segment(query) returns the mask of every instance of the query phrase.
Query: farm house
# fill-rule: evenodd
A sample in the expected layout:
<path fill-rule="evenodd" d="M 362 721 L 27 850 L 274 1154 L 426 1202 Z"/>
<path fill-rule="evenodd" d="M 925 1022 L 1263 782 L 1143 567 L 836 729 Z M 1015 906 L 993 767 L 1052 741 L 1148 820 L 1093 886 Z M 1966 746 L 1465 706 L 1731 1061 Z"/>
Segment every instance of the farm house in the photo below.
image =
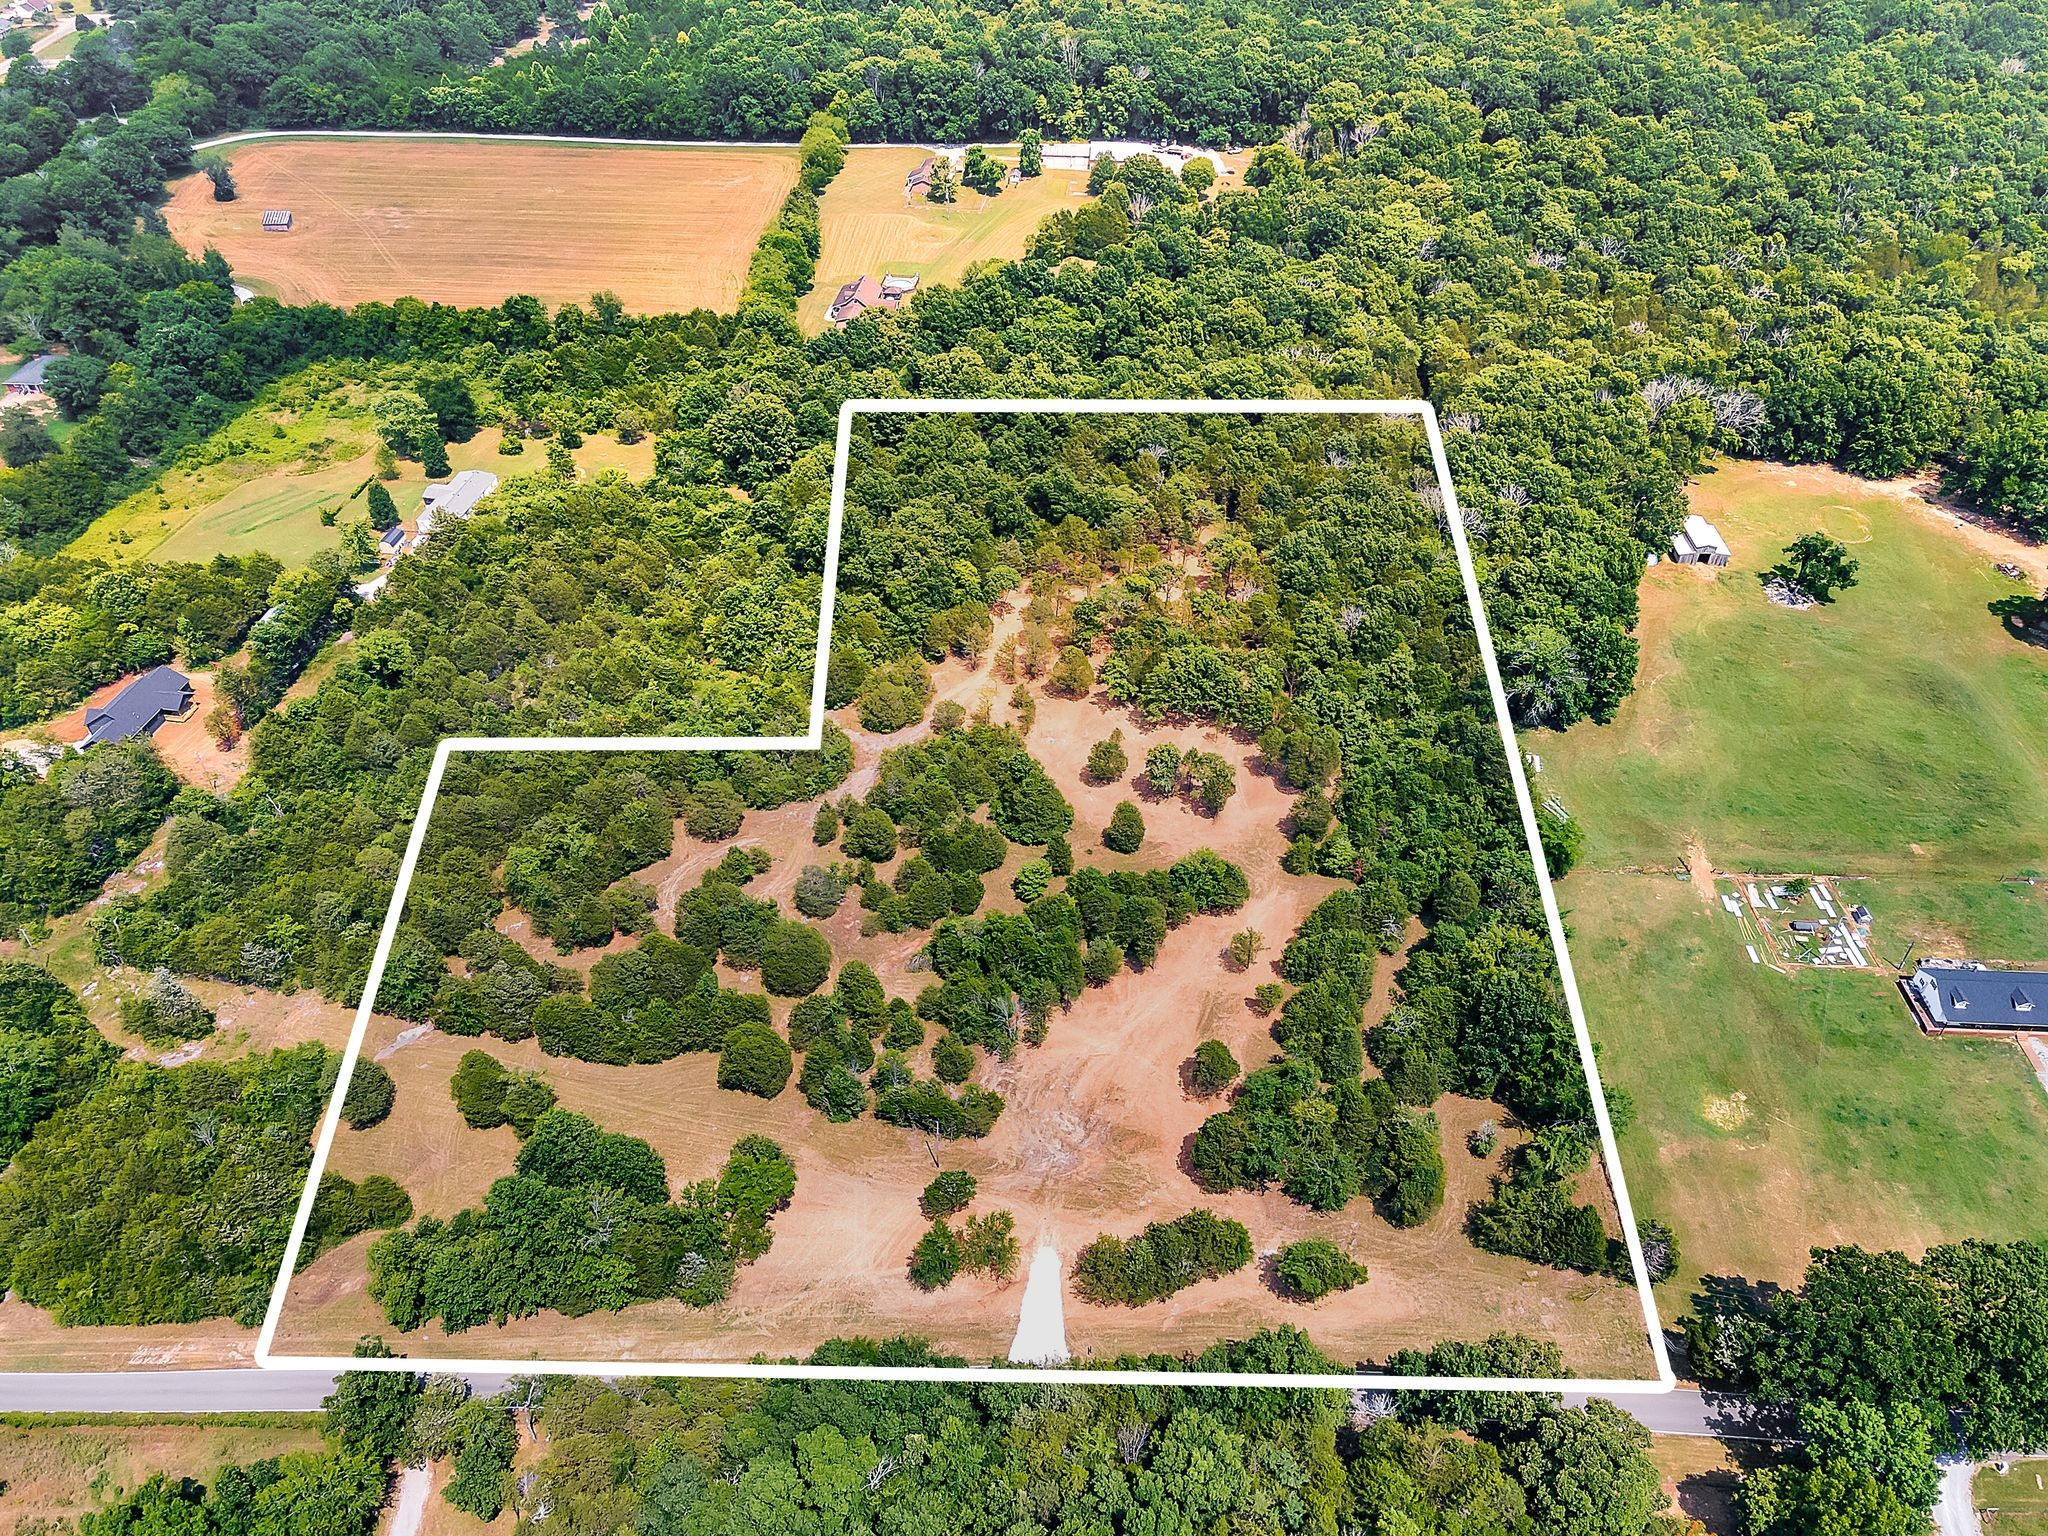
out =
<path fill-rule="evenodd" d="M 1900 983 L 1919 1024 L 1926 1031 L 1939 1034 L 1951 1029 L 1991 1030 L 2002 1032 L 2048 1031 L 2048 971 L 2012 969 L 1928 960 Z"/>

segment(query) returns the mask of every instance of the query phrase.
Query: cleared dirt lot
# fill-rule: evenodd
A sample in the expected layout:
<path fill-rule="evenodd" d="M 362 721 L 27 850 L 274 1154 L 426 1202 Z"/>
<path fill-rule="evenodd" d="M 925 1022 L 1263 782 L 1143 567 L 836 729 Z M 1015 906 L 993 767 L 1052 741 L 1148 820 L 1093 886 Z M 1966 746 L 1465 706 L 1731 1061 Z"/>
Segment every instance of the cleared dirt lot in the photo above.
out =
<path fill-rule="evenodd" d="M 585 301 L 597 290 L 611 290 L 637 314 L 733 307 L 755 242 L 795 183 L 796 151 L 777 147 L 729 149 L 532 143 L 461 139 L 309 139 L 259 140 L 225 149 L 240 195 L 218 204 L 204 175 L 177 182 L 164 212 L 172 233 L 194 254 L 217 247 L 245 285 L 287 301 L 346 304 L 408 296 L 460 305 L 492 304 L 523 293 L 553 304 Z M 295 223 L 288 233 L 262 232 L 265 208 L 290 208 Z"/>
<path fill-rule="evenodd" d="M 1321 1216 L 1275 1193 L 1204 1195 L 1183 1166 L 1185 1142 L 1219 1105 L 1184 1093 L 1180 1070 L 1201 1038 L 1222 1037 L 1248 1069 L 1276 1053 L 1248 998 L 1304 915 L 1341 882 L 1280 871 L 1289 794 L 1253 767 L 1250 746 L 1206 727 L 1149 727 L 1100 701 L 1040 697 L 1029 745 L 1077 808 L 1072 842 L 1080 864 L 1157 866 L 1205 846 L 1245 868 L 1252 896 L 1239 914 L 1195 918 L 1169 935 L 1153 968 L 1090 991 L 1053 1021 L 1048 1041 L 976 1072 L 1008 1102 L 989 1137 L 941 1145 L 938 1158 L 981 1181 L 973 1211 L 1012 1210 L 1026 1261 L 1042 1242 L 1057 1247 L 1065 1265 L 1100 1232 L 1127 1234 L 1200 1205 L 1246 1223 L 1261 1261 L 1146 1308 L 1099 1308 L 1066 1298 L 1067 1343 L 1079 1361 L 1128 1351 L 1191 1350 L 1268 1325 L 1297 1324 L 1340 1360 L 1377 1360 L 1400 1348 L 1509 1329 L 1556 1341 L 1579 1372 L 1645 1374 L 1649 1359 L 1633 1288 L 1478 1252 L 1461 1223 L 1516 1136 L 1483 1161 L 1464 1149 L 1466 1132 L 1503 1112 L 1479 1100 L 1439 1102 L 1450 1189 L 1442 1212 L 1416 1230 L 1393 1229 L 1364 1201 Z M 925 1224 L 915 1200 L 936 1167 L 924 1139 L 870 1118 L 833 1126 L 789 1088 L 771 1102 L 715 1087 L 715 1059 L 700 1053 L 653 1066 L 611 1067 L 543 1056 L 537 1046 L 409 1032 L 379 1020 L 368 1046 L 398 1082 L 397 1107 L 383 1127 L 338 1135 L 332 1167 L 353 1177 L 385 1171 L 407 1185 L 421 1214 L 453 1215 L 512 1169 L 517 1143 L 509 1130 L 469 1131 L 454 1112 L 447 1080 L 465 1050 L 482 1047 L 510 1064 L 544 1071 L 565 1106 L 650 1141 L 666 1160 L 672 1185 L 713 1175 L 739 1136 L 765 1133 L 789 1150 L 799 1166 L 795 1200 L 774 1219 L 774 1248 L 741 1274 L 731 1301 L 701 1312 L 668 1301 L 572 1320 L 551 1314 L 449 1337 L 434 1326 L 393 1346 L 417 1354 L 727 1360 L 802 1353 L 835 1335 L 915 1333 L 975 1360 L 1002 1356 L 1015 1329 L 1024 1285 L 967 1277 L 931 1296 L 910 1285 L 904 1265 Z M 1238 766 L 1238 791 L 1218 817 L 1201 816 L 1182 801 L 1144 802 L 1147 843 L 1129 859 L 1103 850 L 1099 837 L 1117 800 L 1141 798 L 1132 781 L 1094 787 L 1079 777 L 1090 745 L 1120 727 L 1134 766 L 1158 740 L 1224 754 Z M 366 1236 L 320 1258 L 296 1280 L 279 1333 L 280 1350 L 334 1353 L 386 1325 L 366 1291 Z M 1308 1235 L 1333 1238 L 1371 1268 L 1368 1285 L 1309 1307 L 1283 1298 L 1268 1281 L 1264 1255 Z M 803 864 L 816 861 L 809 804 L 748 815 L 736 842 L 764 847 L 775 863 L 749 892 L 785 900 Z M 911 997 L 930 979 L 908 968 L 924 934 L 860 936 L 858 904 L 850 898 L 824 927 L 839 960 L 867 960 L 893 995 Z M 643 874 L 659 889 L 664 927 L 677 897 L 727 849 L 679 836 L 676 854 Z M 990 682 L 990 670 L 944 667 L 938 691 L 973 708 Z M 1245 974 L 1222 962 L 1230 934 L 1249 925 L 1267 936 L 1267 953 Z M 880 753 L 918 733 L 882 738 L 855 733 L 854 793 L 871 784 Z M 988 877 L 989 907 L 1014 907 L 1006 877 L 1026 856 L 1016 849 L 1003 873 Z M 1382 960 L 1376 1011 L 1400 959 Z M 1582 1193 L 1612 1210 L 1597 1172 Z M 516 916 L 502 926 L 532 944 Z M 601 950 L 567 958 L 586 967 Z"/>

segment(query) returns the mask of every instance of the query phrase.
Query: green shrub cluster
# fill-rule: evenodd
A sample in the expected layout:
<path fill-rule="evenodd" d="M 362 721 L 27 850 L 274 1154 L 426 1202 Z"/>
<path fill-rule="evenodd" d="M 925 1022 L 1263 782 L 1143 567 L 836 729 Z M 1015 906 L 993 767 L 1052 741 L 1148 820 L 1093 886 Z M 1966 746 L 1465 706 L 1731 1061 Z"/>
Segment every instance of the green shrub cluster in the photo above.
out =
<path fill-rule="evenodd" d="M 1307 1239 L 1283 1246 L 1276 1257 L 1275 1272 L 1291 1294 L 1304 1300 L 1313 1301 L 1335 1292 L 1350 1289 L 1368 1281 L 1367 1267 L 1358 1263 L 1334 1243 L 1321 1239 Z"/>
<path fill-rule="evenodd" d="M 1248 1230 L 1240 1223 L 1198 1208 L 1168 1222 L 1148 1224 L 1141 1233 L 1127 1240 L 1102 1234 L 1080 1253 L 1073 1272 L 1076 1292 L 1084 1299 L 1099 1304 L 1140 1305 L 1170 1296 L 1190 1285 L 1240 1269 L 1253 1258 Z"/>
<path fill-rule="evenodd" d="M 450 1081 L 451 1096 L 465 1123 L 474 1129 L 488 1129 L 509 1124 L 521 1138 L 530 1136 L 539 1117 L 555 1107 L 556 1097 L 552 1088 L 539 1073 L 507 1069 L 491 1053 L 471 1049 L 460 1059 Z"/>
<path fill-rule="evenodd" d="M 378 1239 L 370 1251 L 371 1291 L 396 1329 L 408 1332 L 435 1318 L 451 1333 L 552 1308 L 572 1317 L 669 1296 L 693 1306 L 708 1306 L 728 1295 L 737 1268 L 768 1250 L 768 1219 L 789 1200 L 797 1180 L 792 1163 L 775 1143 L 756 1136 L 737 1142 L 719 1178 L 688 1185 L 672 1203 L 662 1160 L 643 1140 L 602 1131 L 585 1117 L 557 1109 L 542 1115 L 520 1150 L 516 1173 L 493 1183 L 481 1208 L 465 1210 L 446 1222 L 431 1217 Z"/>

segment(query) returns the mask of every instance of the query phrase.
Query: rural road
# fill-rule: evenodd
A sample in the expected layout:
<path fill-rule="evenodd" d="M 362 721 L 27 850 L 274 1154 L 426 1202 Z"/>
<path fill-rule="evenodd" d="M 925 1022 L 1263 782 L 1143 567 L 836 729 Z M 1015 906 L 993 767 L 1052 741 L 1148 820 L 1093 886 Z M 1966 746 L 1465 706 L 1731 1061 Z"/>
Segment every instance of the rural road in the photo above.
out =
<path fill-rule="evenodd" d="M 1976 1463 L 1965 1460 L 1943 1460 L 1939 1498 L 1932 1513 L 1938 1536 L 1983 1536 L 1983 1528 L 1974 1502 L 1973 1485 Z"/>
<path fill-rule="evenodd" d="M 316 1411 L 335 1380 L 326 1372 L 234 1368 L 181 1371 L 0 1373 L 0 1412 L 167 1414 L 171 1413 Z M 1745 1426 L 1740 1400 L 1683 1388 L 1666 1395 L 1617 1399 L 1620 1405 L 1656 1434 L 1698 1437 L 1764 1438 Z M 473 1390 L 486 1395 L 502 1390 L 510 1376 L 469 1376 Z M 1584 1404 L 1585 1394 L 1566 1394 L 1567 1404 Z"/>

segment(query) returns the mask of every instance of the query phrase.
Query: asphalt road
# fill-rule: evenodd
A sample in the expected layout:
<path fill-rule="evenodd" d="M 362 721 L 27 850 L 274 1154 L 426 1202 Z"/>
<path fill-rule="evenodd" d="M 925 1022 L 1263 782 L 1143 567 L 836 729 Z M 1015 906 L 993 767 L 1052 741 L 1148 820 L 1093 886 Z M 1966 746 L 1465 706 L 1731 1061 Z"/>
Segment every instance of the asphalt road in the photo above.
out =
<path fill-rule="evenodd" d="M 0 1373 L 0 1411 L 71 1413 L 131 1413 L 144 1414 L 279 1411 L 316 1411 L 335 1380 L 327 1373 L 236 1368 L 179 1371 Z M 1693 1437 L 1765 1438 L 1745 1425 L 1740 1401 L 1682 1388 L 1668 1395 L 1621 1398 L 1618 1404 L 1655 1433 Z M 476 1391 L 487 1395 L 503 1388 L 509 1377 L 470 1377 Z M 1585 1394 L 1567 1394 L 1567 1403 L 1584 1403 Z"/>

